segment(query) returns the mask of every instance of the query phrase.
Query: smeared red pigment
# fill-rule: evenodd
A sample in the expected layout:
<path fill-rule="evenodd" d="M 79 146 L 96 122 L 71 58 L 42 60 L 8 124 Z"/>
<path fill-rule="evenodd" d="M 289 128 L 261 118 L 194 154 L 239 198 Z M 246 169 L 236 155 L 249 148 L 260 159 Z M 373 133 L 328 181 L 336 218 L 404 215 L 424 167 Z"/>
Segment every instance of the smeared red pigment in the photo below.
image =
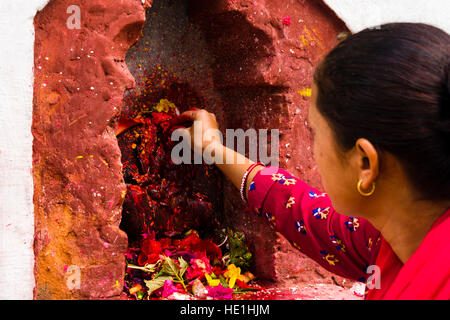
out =
<path fill-rule="evenodd" d="M 118 136 L 119 146 L 122 152 L 122 158 L 124 179 L 127 185 L 127 194 L 125 198 L 121 227 L 128 235 L 131 241 L 139 240 L 141 234 L 154 233 L 156 237 L 180 235 L 188 229 L 206 230 L 217 227 L 218 223 L 214 212 L 220 211 L 219 197 L 214 195 L 221 189 L 219 173 L 215 167 L 204 165 L 174 165 L 171 159 L 171 151 L 174 144 L 171 140 L 171 133 L 176 128 L 170 125 L 176 119 L 177 114 L 193 107 L 201 107 L 201 100 L 191 92 L 189 86 L 178 81 L 176 77 L 160 69 L 147 75 L 141 91 L 136 95 L 130 96 L 126 99 L 120 123 L 132 127 Z M 154 110 L 159 103 L 164 110 Z"/>

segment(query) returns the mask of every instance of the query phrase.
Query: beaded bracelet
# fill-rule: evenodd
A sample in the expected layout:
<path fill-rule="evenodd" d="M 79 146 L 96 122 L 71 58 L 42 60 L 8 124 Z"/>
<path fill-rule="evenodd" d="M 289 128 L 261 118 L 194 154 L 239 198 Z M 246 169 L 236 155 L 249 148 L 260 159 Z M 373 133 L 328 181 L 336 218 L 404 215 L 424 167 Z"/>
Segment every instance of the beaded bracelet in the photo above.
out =
<path fill-rule="evenodd" d="M 245 195 L 244 190 L 247 180 L 248 176 L 255 167 L 260 165 L 263 166 L 265 165 L 259 162 L 257 163 L 255 163 L 250 166 L 249 167 L 244 174 L 241 182 L 240 191 L 240 195 L 242 200 L 246 203 L 248 201 L 245 199 Z"/>

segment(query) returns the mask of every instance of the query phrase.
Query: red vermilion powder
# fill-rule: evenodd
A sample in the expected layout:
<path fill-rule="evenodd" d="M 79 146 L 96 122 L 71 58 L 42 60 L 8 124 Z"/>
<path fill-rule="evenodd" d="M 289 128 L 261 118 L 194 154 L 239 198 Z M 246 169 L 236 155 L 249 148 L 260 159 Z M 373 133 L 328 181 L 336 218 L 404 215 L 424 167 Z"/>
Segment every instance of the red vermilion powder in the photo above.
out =
<path fill-rule="evenodd" d="M 218 226 L 217 213 L 221 211 L 220 185 L 221 175 L 214 166 L 184 164 L 175 166 L 170 159 L 173 144 L 170 138 L 173 130 L 170 126 L 170 121 L 176 117 L 178 112 L 182 112 L 192 107 L 202 108 L 202 102 L 189 86 L 180 82 L 176 77 L 159 69 L 147 75 L 145 83 L 140 84 L 141 92 L 126 98 L 121 119 L 130 119 L 141 123 L 118 135 L 119 146 L 122 152 L 122 158 L 124 179 L 127 186 L 127 192 L 124 203 L 121 227 L 129 236 L 130 241 L 140 240 L 142 234 L 154 233 L 155 237 L 177 236 L 190 229 L 196 229 L 201 233 L 211 231 Z"/>

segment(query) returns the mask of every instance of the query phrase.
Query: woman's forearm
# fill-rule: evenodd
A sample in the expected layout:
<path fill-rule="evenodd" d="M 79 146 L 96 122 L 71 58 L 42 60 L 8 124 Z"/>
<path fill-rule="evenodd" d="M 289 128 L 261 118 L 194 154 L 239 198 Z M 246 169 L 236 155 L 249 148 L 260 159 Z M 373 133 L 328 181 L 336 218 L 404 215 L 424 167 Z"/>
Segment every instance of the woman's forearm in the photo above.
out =
<path fill-rule="evenodd" d="M 243 155 L 219 143 L 215 148 L 216 153 L 222 161 L 216 162 L 216 165 L 235 186 L 240 190 L 242 179 L 247 169 L 255 162 L 247 158 Z M 248 186 L 251 182 L 256 174 L 262 169 L 262 166 L 256 166 L 250 173 L 247 179 L 245 189 L 245 195 L 247 198 Z"/>

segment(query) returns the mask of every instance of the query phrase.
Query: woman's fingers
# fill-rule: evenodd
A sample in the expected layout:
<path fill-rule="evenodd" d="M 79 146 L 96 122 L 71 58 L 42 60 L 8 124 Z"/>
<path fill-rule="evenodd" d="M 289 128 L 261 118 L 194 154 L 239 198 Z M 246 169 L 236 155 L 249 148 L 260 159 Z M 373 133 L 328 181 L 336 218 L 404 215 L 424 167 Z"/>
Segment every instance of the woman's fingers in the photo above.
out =
<path fill-rule="evenodd" d="M 171 121 L 171 125 L 173 126 L 183 124 L 189 124 L 190 125 L 185 127 L 190 127 L 194 121 L 211 121 L 211 118 L 214 122 L 215 120 L 215 115 L 211 113 L 208 112 L 204 109 L 191 108 L 190 110 L 184 112 L 176 118 L 175 118 Z"/>
<path fill-rule="evenodd" d="M 181 127 L 189 130 L 183 133 L 189 132 L 193 145 L 198 146 L 203 149 L 207 146 L 212 142 L 216 140 L 221 141 L 217 123 L 215 115 L 212 113 L 210 113 L 204 109 L 198 109 L 194 110 L 192 109 L 184 112 L 171 122 L 171 128 L 177 128 Z M 200 123 L 194 128 L 193 124 Z"/>
<path fill-rule="evenodd" d="M 185 124 L 191 123 L 193 120 L 193 115 L 189 113 L 187 115 L 186 112 L 174 118 L 170 121 L 170 126 L 172 127 Z"/>
<path fill-rule="evenodd" d="M 192 122 L 198 119 L 199 117 L 198 115 L 200 111 L 200 109 L 192 108 L 193 109 L 184 112 L 177 117 L 172 120 L 171 123 L 172 126 L 178 125 L 180 124 Z"/>

